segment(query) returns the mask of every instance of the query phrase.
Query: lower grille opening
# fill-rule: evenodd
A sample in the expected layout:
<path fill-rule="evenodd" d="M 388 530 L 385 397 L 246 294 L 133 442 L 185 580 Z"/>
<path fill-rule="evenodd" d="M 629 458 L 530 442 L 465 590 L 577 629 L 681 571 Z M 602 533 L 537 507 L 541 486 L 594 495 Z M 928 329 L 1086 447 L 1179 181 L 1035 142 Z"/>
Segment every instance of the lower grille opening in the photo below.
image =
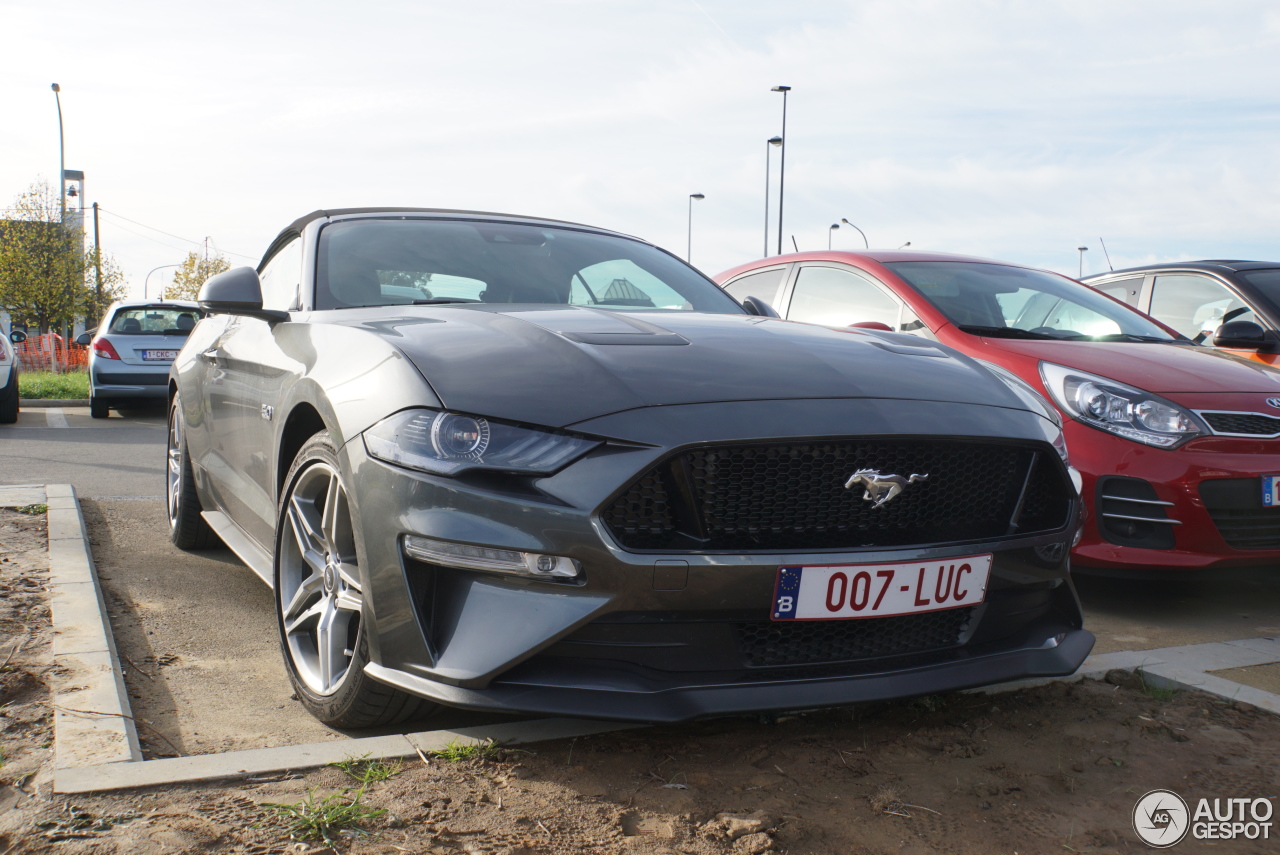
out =
<path fill-rule="evenodd" d="M 974 607 L 902 616 L 834 621 L 762 621 L 740 624 L 736 627 L 748 667 L 770 667 L 838 662 L 898 655 L 945 648 L 960 644 L 973 616 Z"/>
<path fill-rule="evenodd" d="M 1262 503 L 1260 478 L 1209 480 L 1200 484 L 1201 497 L 1220 534 L 1228 545 L 1237 550 L 1280 548 L 1280 508 L 1265 507 Z"/>
<path fill-rule="evenodd" d="M 1160 500 L 1151 484 L 1142 479 L 1113 476 L 1106 476 L 1098 480 L 1096 509 L 1100 534 L 1106 541 L 1120 545 L 1152 549 L 1172 549 L 1175 545 L 1174 530 L 1180 522 L 1170 519 L 1166 511 L 1173 503 Z"/>

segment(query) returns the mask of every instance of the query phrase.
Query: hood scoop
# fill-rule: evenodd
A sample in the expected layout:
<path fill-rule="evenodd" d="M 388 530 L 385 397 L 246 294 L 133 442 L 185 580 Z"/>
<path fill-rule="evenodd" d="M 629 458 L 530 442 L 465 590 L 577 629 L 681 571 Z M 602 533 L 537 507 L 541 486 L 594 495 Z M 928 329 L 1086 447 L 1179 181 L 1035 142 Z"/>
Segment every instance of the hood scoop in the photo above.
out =
<path fill-rule="evenodd" d="M 587 308 L 508 312 L 506 315 L 537 326 L 575 342 L 592 345 L 671 346 L 689 345 L 689 341 L 684 337 L 656 325 L 611 313 Z"/>

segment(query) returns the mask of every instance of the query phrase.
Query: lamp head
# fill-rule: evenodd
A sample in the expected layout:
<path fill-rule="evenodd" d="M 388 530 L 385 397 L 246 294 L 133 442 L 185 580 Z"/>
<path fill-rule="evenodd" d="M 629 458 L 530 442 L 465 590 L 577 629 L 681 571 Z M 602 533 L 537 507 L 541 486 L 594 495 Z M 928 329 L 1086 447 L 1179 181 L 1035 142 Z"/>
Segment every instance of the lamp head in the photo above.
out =
<path fill-rule="evenodd" d="M 790 86 L 780 85 L 772 88 L 771 91 L 778 92 L 787 92 L 791 90 Z"/>
<path fill-rule="evenodd" d="M 56 93 L 60 93 L 60 86 L 56 83 L 51 83 L 51 89 Z"/>
<path fill-rule="evenodd" d="M 704 194 L 698 193 L 693 194 L 689 194 L 691 199 L 701 200 L 705 198 Z"/>
<path fill-rule="evenodd" d="M 781 146 L 783 142 L 783 138 L 779 136 L 771 137 L 767 142 L 776 147 Z"/>
<path fill-rule="evenodd" d="M 829 230 L 836 230 L 840 228 L 839 224 L 832 224 L 829 228 Z"/>
<path fill-rule="evenodd" d="M 1082 246 L 1077 248 L 1079 252 L 1087 251 L 1089 247 L 1087 247 Z"/>

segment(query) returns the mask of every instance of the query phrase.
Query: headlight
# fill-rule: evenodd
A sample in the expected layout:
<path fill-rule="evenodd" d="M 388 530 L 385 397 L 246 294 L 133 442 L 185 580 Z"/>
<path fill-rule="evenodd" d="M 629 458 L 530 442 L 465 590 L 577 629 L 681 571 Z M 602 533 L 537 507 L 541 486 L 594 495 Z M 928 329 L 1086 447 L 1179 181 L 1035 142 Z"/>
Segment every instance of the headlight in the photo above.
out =
<path fill-rule="evenodd" d="M 527 474 L 551 474 L 599 445 L 599 441 L 572 434 L 505 424 L 480 417 L 426 409 L 401 411 L 381 421 L 364 433 L 365 447 L 372 456 L 402 466 L 443 475 L 453 475 L 471 468 Z"/>
<path fill-rule="evenodd" d="M 1196 436 L 1207 432 L 1199 419 L 1186 409 L 1163 398 L 1113 380 L 1051 363 L 1043 362 L 1039 366 L 1047 389 L 1064 412 L 1083 423 L 1144 444 L 1164 448 L 1173 448 Z"/>

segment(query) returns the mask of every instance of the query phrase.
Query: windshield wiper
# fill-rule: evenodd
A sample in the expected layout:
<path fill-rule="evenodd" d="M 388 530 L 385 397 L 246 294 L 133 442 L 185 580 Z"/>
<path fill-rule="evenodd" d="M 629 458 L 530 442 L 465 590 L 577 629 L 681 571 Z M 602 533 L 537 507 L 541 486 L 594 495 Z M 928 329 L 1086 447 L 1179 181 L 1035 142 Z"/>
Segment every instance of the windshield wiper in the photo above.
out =
<path fill-rule="evenodd" d="M 977 325 L 967 325 L 957 327 L 962 331 L 972 334 L 996 337 L 1019 338 L 1042 340 L 1063 340 L 1067 338 L 1075 339 L 1080 337 L 1075 335 L 1063 337 L 1029 331 L 1014 327 L 981 326 Z"/>
<path fill-rule="evenodd" d="M 1117 333 L 1091 337 L 1095 340 L 1102 341 L 1122 341 L 1145 342 L 1173 344 L 1195 344 L 1189 339 L 1184 339 L 1164 338 L 1127 333 Z"/>
<path fill-rule="evenodd" d="M 412 300 L 412 305 L 437 305 L 455 303 L 478 303 L 482 301 L 469 298 L 459 298 L 437 297 L 439 298 L 421 299 Z"/>

